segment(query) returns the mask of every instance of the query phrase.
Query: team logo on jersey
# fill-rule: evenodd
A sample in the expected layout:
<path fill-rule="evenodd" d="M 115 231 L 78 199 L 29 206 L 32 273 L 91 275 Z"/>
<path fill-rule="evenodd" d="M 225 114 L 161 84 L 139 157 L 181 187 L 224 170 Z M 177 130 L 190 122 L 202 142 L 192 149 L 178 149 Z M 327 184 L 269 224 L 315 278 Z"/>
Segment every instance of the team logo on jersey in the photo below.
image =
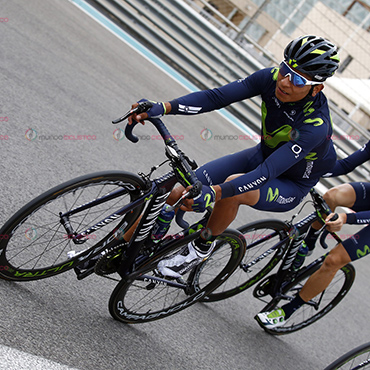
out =
<path fill-rule="evenodd" d="M 264 141 L 267 146 L 271 148 L 276 148 L 279 144 L 283 142 L 287 142 L 291 140 L 291 136 L 292 128 L 290 125 L 284 125 L 279 128 L 271 133 L 267 131 L 264 124 L 263 125 L 263 129 Z"/>
<path fill-rule="evenodd" d="M 179 104 L 178 108 L 179 112 L 181 112 L 189 114 L 197 114 L 202 108 L 203 107 L 198 107 L 188 106 L 180 104 Z"/>
<path fill-rule="evenodd" d="M 364 257 L 366 255 L 370 253 L 370 249 L 368 245 L 365 245 L 363 250 L 359 249 L 357 249 L 356 254 L 358 258 Z"/>
<path fill-rule="evenodd" d="M 291 147 L 292 152 L 295 154 L 295 158 L 297 159 L 302 151 L 302 149 L 299 145 L 295 144 Z"/>
<path fill-rule="evenodd" d="M 275 187 L 275 191 L 270 187 L 269 186 L 266 198 L 266 201 L 270 202 L 275 202 L 281 204 L 288 204 L 293 202 L 296 198 L 297 197 L 290 197 L 286 198 L 279 194 L 279 189 Z"/>

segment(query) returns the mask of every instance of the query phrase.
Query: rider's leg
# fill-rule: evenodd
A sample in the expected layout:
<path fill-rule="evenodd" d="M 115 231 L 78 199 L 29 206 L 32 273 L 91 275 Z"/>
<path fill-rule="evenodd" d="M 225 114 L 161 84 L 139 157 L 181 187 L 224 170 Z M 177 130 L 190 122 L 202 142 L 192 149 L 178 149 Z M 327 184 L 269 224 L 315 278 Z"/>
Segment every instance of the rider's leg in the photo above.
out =
<path fill-rule="evenodd" d="M 160 261 L 158 265 L 158 269 L 163 275 L 177 278 L 203 260 L 209 256 L 212 252 L 214 245 L 213 241 L 224 231 L 235 218 L 237 214 L 239 206 L 242 204 L 248 205 L 256 209 L 267 211 L 285 212 L 297 206 L 306 195 L 312 186 L 302 187 L 298 186 L 295 182 L 285 178 L 280 179 L 278 178 L 272 180 L 258 189 L 216 201 L 212 214 L 207 225 L 207 235 L 203 234 L 193 242 L 190 242 L 179 254 Z M 226 181 L 231 181 L 237 177 L 242 175 L 229 175 Z"/>
<path fill-rule="evenodd" d="M 282 307 L 285 312 L 285 309 L 288 317 L 296 310 L 306 302 L 313 298 L 327 288 L 338 270 L 349 262 L 354 261 L 365 256 L 370 253 L 368 246 L 368 241 L 370 237 L 370 224 L 356 233 L 352 236 L 336 246 L 328 255 L 324 261 L 323 265 L 309 278 L 296 298 L 286 305 Z"/>
<path fill-rule="evenodd" d="M 334 248 L 333 248 L 325 259 L 323 264 L 307 281 L 297 296 L 290 302 L 281 307 L 284 311 L 285 315 L 285 319 L 287 319 L 298 309 L 304 304 L 322 292 L 328 287 L 338 270 L 351 261 L 350 257 L 343 245 L 340 243 Z"/>
<path fill-rule="evenodd" d="M 351 262 L 351 258 L 341 242 L 334 248 L 333 248 L 325 259 L 321 267 L 312 275 L 310 277 L 302 289 L 292 301 L 281 307 L 284 311 L 285 315 L 285 319 L 287 319 L 296 311 L 307 302 L 325 290 L 329 285 L 338 271 L 340 269 L 348 263 Z"/>
<path fill-rule="evenodd" d="M 215 236 L 220 235 L 230 224 L 236 217 L 240 205 L 247 205 L 257 210 L 272 212 L 286 212 L 297 206 L 307 194 L 312 186 L 302 187 L 298 186 L 294 181 L 284 178 L 275 178 L 258 189 L 249 191 L 229 198 L 225 198 L 217 201 L 207 226 L 211 234 Z M 238 174 L 227 177 L 227 181 L 231 181 L 242 175 Z"/>
<path fill-rule="evenodd" d="M 256 315 L 257 321 L 264 326 L 273 328 L 277 326 L 283 325 L 285 321 L 296 311 L 307 302 L 326 289 L 339 269 L 351 261 L 351 259 L 346 250 L 342 244 L 338 244 L 328 255 L 325 259 L 323 264 L 307 281 L 301 290 L 292 301 L 270 312 L 262 312 Z"/>
<path fill-rule="evenodd" d="M 352 250 L 347 239 L 344 243 L 349 244 L 346 247 L 339 243 L 328 255 L 325 259 L 323 264 L 307 281 L 301 290 L 292 301 L 270 312 L 262 312 L 257 314 L 256 318 L 259 323 L 266 327 L 271 327 L 271 328 L 282 325 L 292 314 L 307 302 L 326 289 L 329 285 L 338 270 L 352 260 L 354 259 L 349 256 L 354 254 L 347 251 Z"/>
<path fill-rule="evenodd" d="M 207 226 L 210 231 L 213 235 L 220 235 L 232 222 L 236 217 L 240 205 L 244 204 L 245 205 L 253 206 L 259 201 L 260 193 L 259 189 L 253 191 L 247 192 L 233 197 L 227 198 L 222 199 L 216 202 L 211 216 L 208 222 Z M 240 176 L 240 174 L 231 176 L 225 181 L 230 181 Z"/>
<path fill-rule="evenodd" d="M 334 248 L 333 248 L 325 259 L 322 266 L 309 278 L 304 286 L 300 292 L 300 297 L 306 302 L 313 298 L 320 293 L 326 289 L 339 269 L 346 265 L 348 263 L 352 261 L 346 250 L 341 243 Z"/>
<path fill-rule="evenodd" d="M 255 190 L 239 195 L 228 198 L 222 199 L 216 202 L 209 220 L 207 224 L 207 228 L 205 233 L 202 233 L 198 239 L 194 241 L 195 248 L 204 253 L 208 253 L 212 247 L 212 242 L 216 239 L 218 235 L 222 234 L 225 230 L 232 222 L 235 219 L 238 212 L 239 206 L 243 204 L 251 206 L 255 205 L 259 199 L 259 190 Z M 226 180 L 229 181 L 241 175 L 233 175 Z"/>
<path fill-rule="evenodd" d="M 349 184 L 342 184 L 330 189 L 325 193 L 323 197 L 331 209 L 334 211 L 337 206 L 349 207 L 350 208 L 353 206 L 356 200 L 356 193 L 353 185 Z"/>

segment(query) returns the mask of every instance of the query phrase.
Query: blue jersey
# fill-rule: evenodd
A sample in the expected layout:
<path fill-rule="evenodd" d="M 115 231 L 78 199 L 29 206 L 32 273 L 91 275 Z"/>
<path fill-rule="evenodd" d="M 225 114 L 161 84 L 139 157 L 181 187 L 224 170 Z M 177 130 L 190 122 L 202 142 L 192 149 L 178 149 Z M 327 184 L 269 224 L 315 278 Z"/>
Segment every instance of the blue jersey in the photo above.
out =
<path fill-rule="evenodd" d="M 363 147 L 347 157 L 343 159 L 337 161 L 335 165 L 330 173 L 324 175 L 324 177 L 334 177 L 346 174 L 352 171 L 358 166 L 369 160 L 370 160 L 370 141 L 363 146 Z"/>
<path fill-rule="evenodd" d="M 275 95 L 276 83 L 278 75 L 278 68 L 267 68 L 254 73 L 246 78 L 215 89 L 196 92 L 179 98 L 170 102 L 172 107 L 170 114 L 199 114 L 222 108 L 239 101 L 256 96 L 261 96 L 262 100 L 261 111 L 262 115 L 261 142 L 260 146 L 264 160 L 256 169 L 229 182 L 222 184 L 222 198 L 235 195 L 260 188 L 270 180 L 279 177 L 284 177 L 294 181 L 298 184 L 314 186 L 320 177 L 331 170 L 336 160 L 336 155 L 331 138 L 332 128 L 330 113 L 325 95 L 321 91 L 314 97 L 308 96 L 302 100 L 294 103 L 284 103 L 278 100 Z"/>
<path fill-rule="evenodd" d="M 347 224 L 366 224 L 370 223 L 370 193 L 369 195 L 370 187 L 368 183 L 359 182 L 357 183 L 351 183 L 356 193 L 356 201 L 352 209 L 356 211 L 356 213 L 347 213 Z M 324 175 L 324 177 L 334 177 L 349 173 L 357 167 L 370 159 L 370 141 L 360 149 L 343 159 L 337 161 L 331 172 Z"/>
<path fill-rule="evenodd" d="M 370 235 L 370 182 L 353 182 L 349 184 L 354 188 L 356 199 L 351 209 L 355 212 L 347 213 L 347 224 L 366 225 L 368 225 L 356 233 L 342 243 L 349 255 L 352 261 L 365 256 L 370 253 L 370 250 L 368 246 Z M 337 161 L 331 172 L 325 175 L 325 177 L 334 177 L 349 173 L 357 167 L 370 159 L 370 141 L 360 149 L 343 159 Z"/>

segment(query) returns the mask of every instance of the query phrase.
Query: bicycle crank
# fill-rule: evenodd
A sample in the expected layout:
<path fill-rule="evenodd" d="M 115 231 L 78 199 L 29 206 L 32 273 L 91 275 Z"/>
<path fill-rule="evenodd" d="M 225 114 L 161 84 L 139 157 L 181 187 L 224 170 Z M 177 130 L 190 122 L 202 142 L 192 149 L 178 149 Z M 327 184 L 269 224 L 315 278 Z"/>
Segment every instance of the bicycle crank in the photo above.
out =
<path fill-rule="evenodd" d="M 117 272 L 118 269 L 121 262 L 122 253 L 124 249 L 127 245 L 126 241 L 125 243 L 119 244 L 113 247 L 111 247 L 102 252 L 101 256 L 97 262 L 96 262 L 94 270 L 96 274 L 102 276 L 111 274 Z"/>
<path fill-rule="evenodd" d="M 276 278 L 276 273 L 272 275 L 267 277 L 257 284 L 253 291 L 253 296 L 257 298 L 261 298 L 266 296 L 270 294 L 275 282 Z"/>

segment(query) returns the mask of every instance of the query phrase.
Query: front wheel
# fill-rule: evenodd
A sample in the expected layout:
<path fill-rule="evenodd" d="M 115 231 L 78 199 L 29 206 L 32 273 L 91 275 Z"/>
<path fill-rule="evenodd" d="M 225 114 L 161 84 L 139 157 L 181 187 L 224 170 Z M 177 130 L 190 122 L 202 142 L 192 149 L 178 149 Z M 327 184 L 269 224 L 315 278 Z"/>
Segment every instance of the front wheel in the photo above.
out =
<path fill-rule="evenodd" d="M 5 279 L 19 281 L 26 281 L 46 278 L 66 271 L 103 250 L 106 243 L 114 238 L 119 239 L 128 229 L 138 217 L 142 210 L 143 204 L 125 215 L 108 219 L 111 214 L 140 197 L 145 187 L 143 180 L 137 175 L 120 171 L 110 171 L 91 174 L 74 179 L 57 186 L 44 193 L 26 205 L 7 221 L 0 231 L 2 238 L 0 242 L 0 277 Z M 68 236 L 65 228 L 62 224 L 60 215 L 70 211 L 69 222 L 77 234 L 85 230 L 94 227 L 93 231 L 80 240 L 81 244 L 75 244 Z M 98 200 L 102 201 L 90 208 L 86 204 Z M 73 251 L 77 252 L 73 258 L 68 259 L 68 252 Z"/>
<path fill-rule="evenodd" d="M 350 263 L 343 267 L 338 271 L 329 285 L 323 292 L 298 309 L 282 326 L 270 329 L 263 326 L 264 330 L 271 334 L 276 335 L 288 334 L 302 329 L 312 324 L 330 312 L 344 297 L 350 289 L 354 281 L 355 275 L 355 270 L 352 264 Z M 273 299 L 261 312 L 271 311 L 291 301 L 300 291 L 305 284 L 309 277 L 322 266 L 323 257 L 321 262 L 314 264 L 310 267 L 302 269 L 302 273 L 298 274 L 296 279 L 288 284 L 284 287 L 282 296 L 278 299 Z"/>
<path fill-rule="evenodd" d="M 182 279 L 172 280 L 161 277 L 156 269 L 158 260 L 155 264 L 145 270 L 140 270 L 140 274 L 135 273 L 134 278 L 123 280 L 116 286 L 110 298 L 109 305 L 109 310 L 113 318 L 125 323 L 142 323 L 160 319 L 180 311 L 200 300 L 206 295 L 221 284 L 234 270 L 240 262 L 245 250 L 245 242 L 240 233 L 228 229 L 218 237 L 214 251 L 208 259 L 210 263 L 202 271 L 203 278 L 201 287 L 197 284 L 199 280 L 199 265 L 183 275 Z M 176 254 L 187 243 L 175 241 L 173 249 L 160 258 L 166 258 L 170 255 Z M 220 259 L 216 257 L 221 250 L 224 257 Z"/>
<path fill-rule="evenodd" d="M 366 369 L 370 369 L 370 342 L 367 342 L 353 349 L 342 356 L 326 367 L 324 370 L 335 370 L 340 369 L 345 370 Z"/>

